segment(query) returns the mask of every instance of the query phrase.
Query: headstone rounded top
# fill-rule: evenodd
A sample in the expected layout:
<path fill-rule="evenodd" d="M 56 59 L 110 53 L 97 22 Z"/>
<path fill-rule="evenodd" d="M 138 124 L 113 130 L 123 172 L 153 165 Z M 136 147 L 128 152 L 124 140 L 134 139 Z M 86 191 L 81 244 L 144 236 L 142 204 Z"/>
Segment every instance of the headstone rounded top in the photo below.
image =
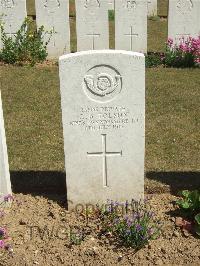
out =
<path fill-rule="evenodd" d="M 72 53 L 60 56 L 59 58 L 59 62 L 60 61 L 70 58 L 82 56 L 86 55 L 90 55 L 101 54 L 101 55 L 106 54 L 121 54 L 125 55 L 141 57 L 145 57 L 143 53 L 129 51 L 121 50 L 87 50 L 89 51 L 84 51 L 80 52 Z"/>

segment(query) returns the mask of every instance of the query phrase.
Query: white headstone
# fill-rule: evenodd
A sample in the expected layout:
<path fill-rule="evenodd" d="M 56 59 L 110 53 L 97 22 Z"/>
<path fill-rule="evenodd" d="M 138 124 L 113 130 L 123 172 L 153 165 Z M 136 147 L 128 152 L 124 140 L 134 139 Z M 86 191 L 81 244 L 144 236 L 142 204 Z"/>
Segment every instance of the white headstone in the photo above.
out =
<path fill-rule="evenodd" d="M 115 6 L 115 0 L 108 0 L 108 4 L 109 10 L 114 10 Z"/>
<path fill-rule="evenodd" d="M 60 75 L 61 95 L 65 158 L 66 175 L 68 202 L 72 205 L 80 203 L 104 203 L 108 199 L 123 201 L 132 199 L 133 198 L 138 199 L 143 196 L 144 186 L 144 150 L 145 134 L 144 130 L 145 102 L 145 58 L 143 54 L 125 51 L 105 50 L 100 51 L 88 51 L 62 56 L 59 61 L 60 65 Z"/>
<path fill-rule="evenodd" d="M 1 92 L 0 95 L 0 196 L 5 195 L 11 194 L 11 186 L 9 170 L 8 158 L 7 151 L 6 141 L 4 125 L 3 112 L 1 97 Z"/>
<path fill-rule="evenodd" d="M 76 0 L 76 20 L 77 42 L 77 50 L 80 51 L 86 50 L 105 49 L 109 49 L 109 34 L 108 11 L 108 0 Z"/>
<path fill-rule="evenodd" d="M 35 5 L 36 3 L 36 20 L 38 28 L 43 25 L 45 30 L 49 32 L 45 36 L 45 41 L 51 39 L 47 47 L 48 54 L 48 58 L 57 58 L 62 55 L 70 51 L 70 35 L 69 12 L 69 0 L 36 0 Z"/>
<path fill-rule="evenodd" d="M 147 4 L 146 0 L 138 0 L 134 1 L 126 0 L 117 0 L 115 3 L 115 49 L 120 49 L 146 53 L 147 51 Z"/>
<path fill-rule="evenodd" d="M 148 8 L 148 16 L 157 16 L 157 0 L 147 0 Z"/>
<path fill-rule="evenodd" d="M 200 0 L 169 0 L 169 4 L 168 25 L 168 38 L 171 38 L 177 43 L 181 42 L 179 41 L 184 37 L 186 40 L 189 36 L 194 37 L 198 37 L 200 34 Z"/>
<path fill-rule="evenodd" d="M 0 3 L 0 18 L 2 25 L 3 23 L 4 30 L 5 32 L 8 36 L 13 38 L 22 25 L 23 22 L 27 15 L 26 8 L 26 0 L 1 0 Z M 2 47 L 1 38 L 0 41 L 0 50 Z"/>

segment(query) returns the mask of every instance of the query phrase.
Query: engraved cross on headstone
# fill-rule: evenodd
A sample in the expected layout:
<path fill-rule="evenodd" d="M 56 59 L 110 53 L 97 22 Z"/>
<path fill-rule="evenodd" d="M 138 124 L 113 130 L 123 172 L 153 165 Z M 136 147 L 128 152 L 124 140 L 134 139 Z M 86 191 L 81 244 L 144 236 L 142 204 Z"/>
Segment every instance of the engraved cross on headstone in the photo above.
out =
<path fill-rule="evenodd" d="M 130 32 L 127 34 L 123 34 L 125 35 L 129 37 L 130 37 L 130 50 L 133 50 L 133 37 L 138 37 L 139 34 L 135 33 L 133 33 L 133 28 L 134 27 L 130 26 Z"/>
<path fill-rule="evenodd" d="M 95 38 L 100 37 L 100 34 L 94 33 L 90 33 L 92 34 L 87 34 L 87 36 L 92 37 L 92 50 L 95 50 Z"/>
<path fill-rule="evenodd" d="M 57 33 L 55 29 L 55 14 L 58 8 L 59 9 L 61 5 L 60 2 L 60 0 L 46 0 L 45 4 L 44 5 L 44 6 L 47 11 L 47 12 L 49 15 L 51 22 L 50 22 L 52 26 L 52 28 L 49 34 L 51 35 L 49 36 L 53 38 L 53 45 L 55 48 L 56 44 L 56 33 Z M 51 44 L 51 39 L 50 42 Z"/>
<path fill-rule="evenodd" d="M 107 166 L 107 157 L 118 156 L 122 156 L 122 151 L 118 152 L 107 152 L 106 138 L 106 134 L 102 134 L 102 151 L 100 152 L 87 152 L 88 157 L 89 156 L 102 157 L 103 161 L 103 185 L 104 187 L 108 187 L 108 183 Z"/>
<path fill-rule="evenodd" d="M 10 12 L 8 12 L 8 14 L 6 16 L 7 23 L 8 27 L 8 31 L 4 33 L 7 35 L 9 35 L 10 38 L 12 38 L 12 35 L 13 37 L 15 33 L 16 35 L 16 31 L 13 30 L 13 26 L 15 25 L 14 17 L 12 13 Z"/>
<path fill-rule="evenodd" d="M 53 26 L 49 34 L 52 35 L 49 37 L 53 37 L 53 45 L 55 48 L 56 44 L 56 33 L 58 32 L 55 31 L 55 27 Z"/>

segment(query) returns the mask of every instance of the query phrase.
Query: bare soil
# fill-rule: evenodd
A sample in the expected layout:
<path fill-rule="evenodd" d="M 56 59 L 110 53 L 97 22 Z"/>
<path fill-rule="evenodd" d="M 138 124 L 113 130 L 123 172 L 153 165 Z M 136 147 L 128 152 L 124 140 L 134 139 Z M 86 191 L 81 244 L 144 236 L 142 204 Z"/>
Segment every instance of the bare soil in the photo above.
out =
<path fill-rule="evenodd" d="M 16 194 L 14 202 L 3 219 L 1 224 L 6 226 L 12 239 L 10 241 L 13 248 L 13 254 L 11 255 L 0 250 L 0 265 L 102 265 L 196 265 L 200 265 L 200 239 L 188 233 L 183 233 L 175 224 L 175 217 L 181 214 L 177 211 L 177 207 L 174 203 L 177 197 L 168 193 L 162 194 L 154 194 L 149 202 L 151 207 L 156 213 L 162 224 L 162 233 L 159 239 L 152 241 L 142 249 L 136 252 L 132 249 L 121 246 L 108 235 L 99 235 L 100 225 L 97 220 L 91 218 L 87 220 L 84 212 L 80 209 L 75 212 L 71 212 L 67 211 L 65 197 L 52 195 L 36 196 L 28 194 Z M 73 244 L 71 239 L 72 233 L 76 233 L 84 235 L 84 239 L 78 244 Z"/>

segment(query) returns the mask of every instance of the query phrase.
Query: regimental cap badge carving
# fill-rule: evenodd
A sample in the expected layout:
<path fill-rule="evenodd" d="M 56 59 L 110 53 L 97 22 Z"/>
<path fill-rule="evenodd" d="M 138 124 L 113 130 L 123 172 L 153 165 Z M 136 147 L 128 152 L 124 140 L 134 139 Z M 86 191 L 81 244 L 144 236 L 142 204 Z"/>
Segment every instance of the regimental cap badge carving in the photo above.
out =
<path fill-rule="evenodd" d="M 49 11 L 53 13 L 54 11 L 55 13 L 55 9 L 60 7 L 60 0 L 45 0 L 44 3 L 44 7 L 49 9 Z"/>
<path fill-rule="evenodd" d="M 125 7 L 128 9 L 136 9 L 137 3 L 137 1 L 135 0 L 126 0 Z"/>
<path fill-rule="evenodd" d="M 180 13 L 181 12 L 183 14 L 185 14 L 191 11 L 193 7 L 193 1 L 191 0 L 178 0 L 177 3 L 177 5 L 176 6 Z"/>
<path fill-rule="evenodd" d="M 85 7 L 86 8 L 91 7 L 95 8 L 93 7 L 98 7 L 99 9 L 100 5 L 100 0 L 85 0 L 84 8 Z"/>
<path fill-rule="evenodd" d="M 84 77 L 84 83 L 83 87 L 86 94 L 91 100 L 94 100 L 102 102 L 111 101 L 117 94 L 121 92 L 122 85 L 122 81 L 121 76 L 118 71 L 113 68 L 109 66 L 102 65 L 98 65 L 90 69 Z"/>

